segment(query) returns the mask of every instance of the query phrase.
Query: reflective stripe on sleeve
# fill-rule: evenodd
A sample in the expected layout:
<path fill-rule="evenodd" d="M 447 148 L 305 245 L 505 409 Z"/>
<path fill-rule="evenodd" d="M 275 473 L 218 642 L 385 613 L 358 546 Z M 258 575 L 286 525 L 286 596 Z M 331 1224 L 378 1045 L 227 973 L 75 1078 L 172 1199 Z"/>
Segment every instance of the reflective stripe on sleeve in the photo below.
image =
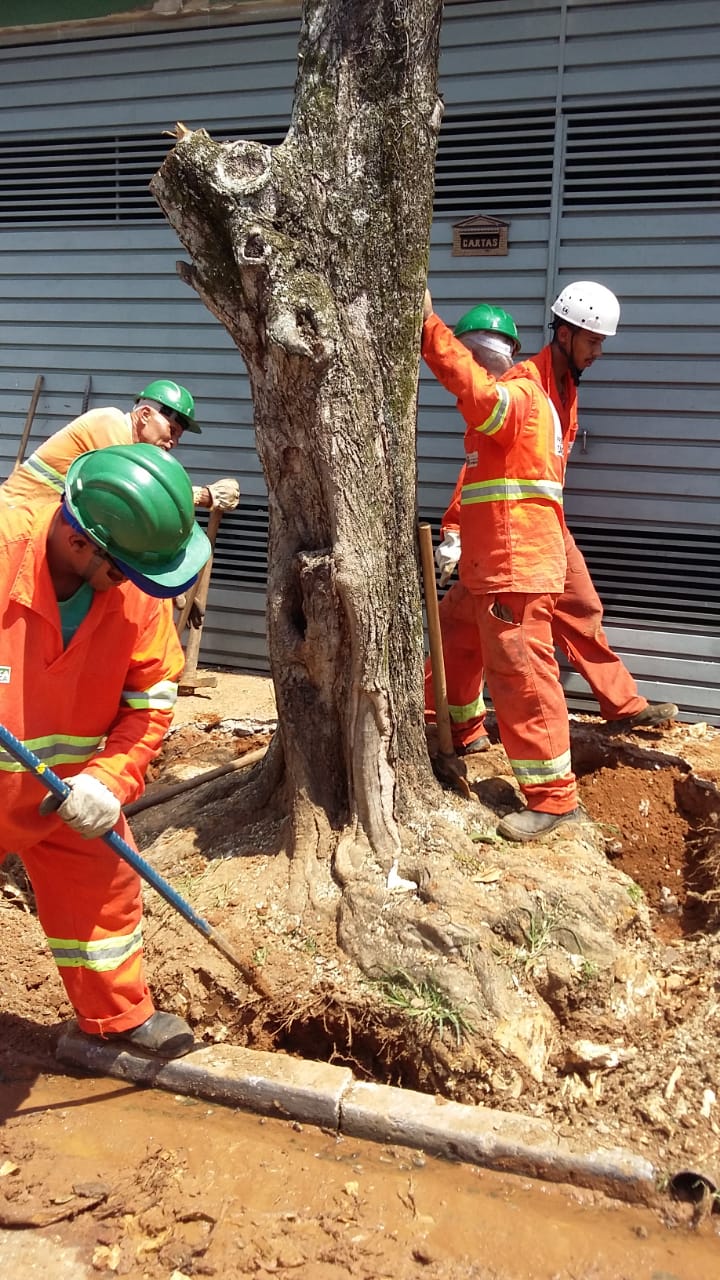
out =
<path fill-rule="evenodd" d="M 121 696 L 121 702 L 132 709 L 146 709 L 171 710 L 176 704 L 178 693 L 178 684 L 168 681 L 162 681 L 146 690 L 124 690 Z"/>
<path fill-rule="evenodd" d="M 97 754 L 104 739 L 103 735 L 90 738 L 55 735 L 36 739 L 24 740 L 23 745 L 37 756 L 47 767 L 54 768 L 59 765 L 85 762 Z M 0 747 L 0 772 L 25 772 L 25 767 L 14 759 L 4 748 Z"/>
<path fill-rule="evenodd" d="M 484 434 L 489 435 L 495 434 L 502 426 L 507 416 L 510 400 L 508 389 L 498 383 L 496 388 L 497 396 L 497 402 L 491 413 L 485 421 L 475 425 L 474 429 Z"/>
<path fill-rule="evenodd" d="M 94 941 L 84 941 L 73 939 L 47 938 L 55 962 L 58 968 L 83 968 L 97 972 L 105 972 L 115 970 L 142 948 L 142 926 L 139 925 L 132 934 L 112 937 Z"/>
<path fill-rule="evenodd" d="M 29 472 L 33 479 L 46 485 L 59 493 L 63 491 L 65 486 L 65 476 L 43 461 L 36 451 L 21 465 L 21 469 Z"/>

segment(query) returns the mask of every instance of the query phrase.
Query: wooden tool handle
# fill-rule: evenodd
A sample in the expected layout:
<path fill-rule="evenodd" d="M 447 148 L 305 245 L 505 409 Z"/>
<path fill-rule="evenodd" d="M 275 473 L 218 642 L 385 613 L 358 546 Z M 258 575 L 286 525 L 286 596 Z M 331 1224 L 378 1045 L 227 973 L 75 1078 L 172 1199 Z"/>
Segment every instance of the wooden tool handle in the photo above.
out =
<path fill-rule="evenodd" d="M 432 669 L 432 677 L 438 735 L 438 744 L 442 754 L 454 754 L 447 697 L 446 682 L 434 564 L 431 525 L 423 522 L 419 526 L 419 536 L 429 645 Z"/>

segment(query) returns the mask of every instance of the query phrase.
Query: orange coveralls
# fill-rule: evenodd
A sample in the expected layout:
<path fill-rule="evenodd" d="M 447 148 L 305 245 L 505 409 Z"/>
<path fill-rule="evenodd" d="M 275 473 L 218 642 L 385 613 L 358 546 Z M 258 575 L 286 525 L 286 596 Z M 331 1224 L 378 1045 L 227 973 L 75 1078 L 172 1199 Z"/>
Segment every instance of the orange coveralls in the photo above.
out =
<path fill-rule="evenodd" d="M 142 794 L 146 767 L 157 753 L 171 720 L 184 658 L 173 624 L 171 601 L 150 598 L 129 582 L 94 595 L 90 608 L 67 647 L 63 648 L 58 605 L 47 564 L 46 541 L 57 503 L 34 512 L 26 508 L 0 509 L 0 721 L 63 779 L 84 771 L 100 778 L 124 804 Z M 142 948 L 142 903 L 139 876 L 100 839 L 84 839 L 55 815 L 40 815 L 39 805 L 46 793 L 41 783 L 0 748 L 0 861 L 11 849 L 22 856 L 36 894 L 39 918 L 81 1029 L 91 1033 L 129 1030 L 154 1012 L 145 978 Z M 135 848 L 123 816 L 115 830 Z"/>
<path fill-rule="evenodd" d="M 568 714 L 555 658 L 551 627 L 555 599 L 562 593 L 566 570 L 563 536 L 562 491 L 564 464 L 561 434 L 535 371 L 498 382 L 477 364 L 470 353 L 434 313 L 423 326 L 422 355 L 435 376 L 454 395 L 465 422 L 465 466 L 460 509 L 462 583 L 469 593 L 480 650 L 484 656 L 487 682 L 493 698 L 501 739 L 520 787 L 531 810 L 565 814 L 577 805 L 575 782 L 571 768 Z"/>
<path fill-rule="evenodd" d="M 74 420 L 40 445 L 0 486 L 0 503 L 13 506 L 33 504 L 44 501 L 55 501 L 64 488 L 66 474 L 71 463 L 83 453 L 108 446 L 132 444 L 132 428 L 130 416 L 113 407 L 94 409 Z"/>
<path fill-rule="evenodd" d="M 603 609 L 584 558 L 567 526 L 563 523 L 567 568 L 564 592 L 556 604 L 551 627 L 555 643 L 590 686 L 604 719 L 611 720 L 635 714 L 647 705 L 647 699 L 638 693 L 636 682 L 617 654 L 611 648 L 602 625 Z M 483 697 L 484 671 L 476 640 L 472 603 L 462 583 L 457 581 L 444 596 L 439 606 L 452 734 L 456 747 L 464 747 L 484 735 L 485 707 Z M 578 431 L 577 388 L 570 375 L 566 374 L 564 405 L 554 377 L 550 344 L 545 346 L 538 354 L 515 366 L 505 377 L 523 376 L 535 369 L 558 414 L 562 427 L 565 465 Z M 441 523 L 441 534 L 460 527 L 459 509 L 463 478 L 461 471 L 453 496 Z M 425 670 L 425 697 L 426 719 L 434 723 L 435 713 L 431 666 L 428 658 Z"/>

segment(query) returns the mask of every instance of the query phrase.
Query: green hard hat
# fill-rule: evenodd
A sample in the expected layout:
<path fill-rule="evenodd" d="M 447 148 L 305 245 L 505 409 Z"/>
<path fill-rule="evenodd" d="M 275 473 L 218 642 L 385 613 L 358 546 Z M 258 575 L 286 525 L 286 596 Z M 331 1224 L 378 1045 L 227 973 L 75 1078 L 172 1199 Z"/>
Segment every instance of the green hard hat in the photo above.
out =
<path fill-rule="evenodd" d="M 171 380 L 160 379 L 152 382 L 140 393 L 135 402 L 149 400 L 154 401 L 163 407 L 173 410 L 182 421 L 183 428 L 191 432 L 199 434 L 201 430 L 194 417 L 195 407 L 193 397 L 186 388 Z"/>
<path fill-rule="evenodd" d="M 148 595 L 163 598 L 172 597 L 190 585 L 211 555 L 209 539 L 195 521 L 191 482 L 184 468 L 170 453 L 146 443 L 105 447 L 79 455 L 68 469 L 64 494 L 64 508 L 72 524 L 107 552 L 128 577 Z"/>
<path fill-rule="evenodd" d="M 516 324 L 511 315 L 502 308 L 491 304 L 482 303 L 473 307 L 462 316 L 455 326 L 454 331 L 455 336 L 460 337 L 467 333 L 479 331 L 500 333 L 511 339 L 514 343 L 514 353 L 519 352 L 521 348 Z"/>

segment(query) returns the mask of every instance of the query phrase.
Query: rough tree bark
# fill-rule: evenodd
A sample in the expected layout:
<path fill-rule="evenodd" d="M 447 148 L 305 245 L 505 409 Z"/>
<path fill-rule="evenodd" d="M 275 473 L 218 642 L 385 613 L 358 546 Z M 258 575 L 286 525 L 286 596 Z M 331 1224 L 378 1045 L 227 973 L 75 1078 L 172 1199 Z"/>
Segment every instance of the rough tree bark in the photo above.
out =
<path fill-rule="evenodd" d="M 269 493 L 267 638 L 280 722 L 268 768 L 277 777 L 279 749 L 283 754 L 288 805 L 293 818 L 296 881 L 312 889 L 320 858 L 334 854 L 344 833 L 347 848 L 364 845 L 386 872 L 401 851 L 401 815 L 432 787 L 422 717 L 422 621 L 416 549 L 416 402 L 422 303 L 432 211 L 435 149 L 441 114 L 436 87 L 442 0 L 305 0 L 291 126 L 283 143 L 273 148 L 250 141 L 216 142 L 204 131 L 177 126 L 178 141 L 150 186 L 193 261 L 177 269 L 231 334 L 247 365 L 254 400 L 256 439 Z"/>
<path fill-rule="evenodd" d="M 177 268 L 233 337 L 246 363 L 254 396 L 256 435 L 270 500 L 268 637 L 280 721 L 265 768 L 233 802 L 240 810 L 265 798 L 281 775 L 293 833 L 286 912 L 330 918 L 340 946 L 365 974 L 413 976 L 441 990 L 474 1033 L 454 1058 L 442 1035 L 424 1043 L 430 1088 L 465 1079 L 474 1098 L 510 1059 L 523 1077 L 541 1080 L 561 1037 L 549 1000 L 575 999 L 576 975 L 586 963 L 611 974 L 616 960 L 614 933 L 628 929 L 632 916 L 623 875 L 611 871 L 591 835 L 575 841 L 567 858 L 534 846 L 531 856 L 494 846 L 489 874 L 466 836 L 471 823 L 483 825 L 483 806 L 443 816 L 428 760 L 422 717 L 422 626 L 416 540 L 416 406 L 422 297 L 426 277 L 436 142 L 441 113 L 436 88 L 441 0 L 305 0 L 292 124 L 284 141 L 274 149 L 251 141 L 220 142 L 177 125 L 177 142 L 151 186 L 193 262 Z M 192 816 L 193 830 L 210 833 L 228 819 L 227 794 Z M 536 977 L 538 935 L 554 952 L 553 968 Z M 398 862 L 402 881 L 394 893 L 388 874 Z"/>

